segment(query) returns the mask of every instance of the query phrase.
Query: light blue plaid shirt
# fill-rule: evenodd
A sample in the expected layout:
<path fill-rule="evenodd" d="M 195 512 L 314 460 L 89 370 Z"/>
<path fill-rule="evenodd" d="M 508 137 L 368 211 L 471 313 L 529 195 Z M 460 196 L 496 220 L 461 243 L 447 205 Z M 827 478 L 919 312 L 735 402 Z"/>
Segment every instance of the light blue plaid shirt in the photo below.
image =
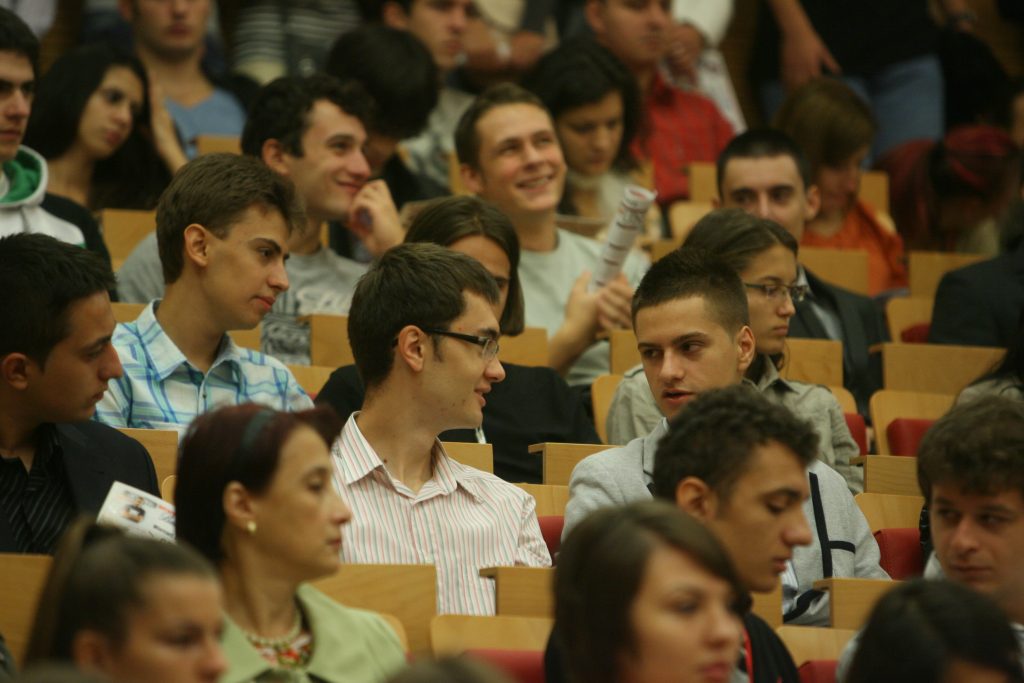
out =
<path fill-rule="evenodd" d="M 134 322 L 117 325 L 112 342 L 119 355 L 124 371 L 123 377 L 110 382 L 107 392 L 97 406 L 94 420 L 116 427 L 172 429 L 182 435 L 195 416 L 222 406 L 253 402 L 286 412 L 310 408 L 314 405 L 287 367 L 273 357 L 239 347 L 226 334 L 214 363 L 205 375 L 191 364 L 164 331 L 155 317 L 156 300 L 148 306 Z"/>

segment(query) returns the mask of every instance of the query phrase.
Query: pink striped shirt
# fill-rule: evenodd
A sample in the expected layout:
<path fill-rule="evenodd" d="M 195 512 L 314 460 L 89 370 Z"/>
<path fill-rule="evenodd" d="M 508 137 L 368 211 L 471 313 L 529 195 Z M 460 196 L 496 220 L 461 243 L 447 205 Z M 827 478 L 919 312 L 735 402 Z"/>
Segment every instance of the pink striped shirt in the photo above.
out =
<path fill-rule="evenodd" d="M 333 446 L 332 457 L 340 493 L 353 510 L 352 520 L 343 527 L 342 561 L 353 563 L 435 564 L 438 572 L 438 613 L 489 615 L 495 614 L 495 581 L 479 577 L 479 569 L 492 566 L 550 566 L 551 561 L 538 524 L 533 496 L 491 474 L 454 462 L 436 441 L 433 456 L 433 475 L 417 493 L 392 477 L 356 424 L 354 412 Z"/>

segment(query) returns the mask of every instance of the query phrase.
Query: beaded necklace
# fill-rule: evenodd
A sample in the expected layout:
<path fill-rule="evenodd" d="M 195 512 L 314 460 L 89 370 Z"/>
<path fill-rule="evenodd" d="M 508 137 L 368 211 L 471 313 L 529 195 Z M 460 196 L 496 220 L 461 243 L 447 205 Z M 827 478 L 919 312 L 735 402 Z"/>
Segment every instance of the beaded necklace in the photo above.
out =
<path fill-rule="evenodd" d="M 288 633 L 278 638 L 267 638 L 243 631 L 248 641 L 266 661 L 276 667 L 284 669 L 304 669 L 308 664 L 312 655 L 312 636 L 304 629 L 301 611 L 297 609 L 294 623 Z"/>

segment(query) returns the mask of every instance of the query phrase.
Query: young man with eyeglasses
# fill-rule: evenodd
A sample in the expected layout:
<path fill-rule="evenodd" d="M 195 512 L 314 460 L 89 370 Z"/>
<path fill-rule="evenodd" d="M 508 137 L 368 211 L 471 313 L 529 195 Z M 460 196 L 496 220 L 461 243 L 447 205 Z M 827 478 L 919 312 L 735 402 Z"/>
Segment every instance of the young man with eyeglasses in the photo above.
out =
<path fill-rule="evenodd" d="M 490 566 L 550 566 L 550 558 L 539 529 L 532 496 L 488 473 L 460 464 L 448 456 L 436 436 L 449 429 L 480 427 L 487 392 L 506 375 L 497 357 L 499 330 L 499 293 L 493 277 L 474 259 L 432 244 L 419 243 L 398 245 L 384 254 L 358 283 L 350 308 L 348 330 L 356 365 L 366 389 L 362 410 L 351 415 L 332 450 L 337 485 L 353 511 L 353 520 L 343 531 L 342 558 L 347 563 L 436 564 L 439 613 L 495 614 L 494 581 L 479 577 L 479 569 Z"/>

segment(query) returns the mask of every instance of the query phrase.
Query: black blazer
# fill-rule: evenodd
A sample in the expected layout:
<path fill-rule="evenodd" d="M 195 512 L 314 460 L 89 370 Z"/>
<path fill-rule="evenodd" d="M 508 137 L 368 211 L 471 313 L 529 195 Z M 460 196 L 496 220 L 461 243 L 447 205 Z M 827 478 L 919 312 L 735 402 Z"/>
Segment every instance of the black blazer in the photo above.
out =
<path fill-rule="evenodd" d="M 856 399 L 859 413 L 868 418 L 868 403 L 872 394 L 882 387 L 882 371 L 880 354 L 869 352 L 869 347 L 890 340 L 879 308 L 872 299 L 822 281 L 805 268 L 806 277 L 813 296 L 826 306 L 837 312 L 841 324 L 844 361 L 843 373 L 844 385 Z M 796 313 L 790 321 L 790 336 L 798 338 L 830 339 L 808 300 L 796 305 Z"/>
<path fill-rule="evenodd" d="M 1015 336 L 1024 307 L 1024 239 L 1014 252 L 946 273 L 941 280 L 936 295 L 928 342 L 937 343 L 1002 347 L 1008 347 Z"/>
<path fill-rule="evenodd" d="M 159 496 L 159 489 L 155 469 L 150 456 L 140 443 L 111 427 L 95 422 L 88 422 L 56 424 L 57 436 L 62 452 L 62 457 L 76 512 L 97 514 L 113 482 L 119 481 Z M 15 552 L 14 539 L 6 518 L 0 515 L 0 552 Z"/>

